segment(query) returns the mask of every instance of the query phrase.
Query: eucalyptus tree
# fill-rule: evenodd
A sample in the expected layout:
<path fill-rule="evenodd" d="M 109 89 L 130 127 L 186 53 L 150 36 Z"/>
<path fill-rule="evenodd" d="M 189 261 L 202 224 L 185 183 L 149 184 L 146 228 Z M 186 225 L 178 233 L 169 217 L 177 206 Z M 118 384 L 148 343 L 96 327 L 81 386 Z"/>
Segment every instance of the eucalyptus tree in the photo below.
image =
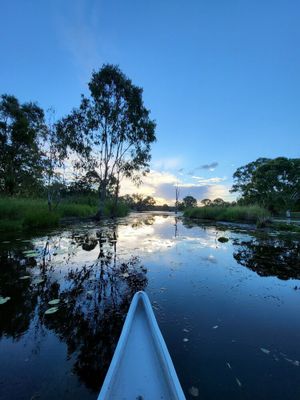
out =
<path fill-rule="evenodd" d="M 284 157 L 279 157 L 274 159 L 259 158 L 255 161 L 248 164 L 237 169 L 233 176 L 234 178 L 234 184 L 231 191 L 240 193 L 241 197 L 241 201 L 247 204 L 256 203 L 268 208 L 272 211 L 277 211 L 292 208 L 300 198 L 300 158 L 289 159 Z"/>
<path fill-rule="evenodd" d="M 150 111 L 144 106 L 142 96 L 143 90 L 139 87 L 134 85 L 131 80 L 122 73 L 118 66 L 106 64 L 98 72 L 94 72 L 88 85 L 90 93 L 90 97 L 82 96 L 79 108 L 75 109 L 60 122 L 60 127 L 71 149 L 75 151 L 78 157 L 77 166 L 84 170 L 90 182 L 97 185 L 99 193 L 99 217 L 103 216 L 103 209 L 108 190 L 113 187 L 116 202 L 119 196 L 121 178 L 127 177 L 135 182 L 140 182 L 142 176 L 149 171 L 149 167 L 151 144 L 156 140 L 155 133 L 156 124 L 150 117 Z"/>
<path fill-rule="evenodd" d="M 44 118 L 44 112 L 37 104 L 30 102 L 21 104 L 15 96 L 5 94 L 0 96 L 0 190 L 6 194 L 11 195 L 17 195 L 19 194 L 28 195 L 38 191 L 42 187 L 43 183 L 42 171 L 43 169 L 41 154 L 39 147 L 39 138 L 43 134 L 45 129 Z"/>

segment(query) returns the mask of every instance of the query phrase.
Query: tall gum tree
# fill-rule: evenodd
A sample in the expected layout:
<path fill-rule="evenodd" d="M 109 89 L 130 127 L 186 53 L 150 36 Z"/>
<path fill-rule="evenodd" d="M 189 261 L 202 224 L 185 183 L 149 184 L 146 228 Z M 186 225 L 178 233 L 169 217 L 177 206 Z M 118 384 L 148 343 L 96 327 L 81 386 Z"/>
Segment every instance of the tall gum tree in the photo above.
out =
<path fill-rule="evenodd" d="M 106 64 L 98 72 L 94 72 L 89 83 L 90 97 L 82 96 L 80 107 L 61 120 L 59 126 L 69 146 L 78 155 L 77 167 L 81 168 L 91 183 L 97 184 L 99 192 L 99 218 L 103 216 L 104 205 L 109 188 L 113 187 L 115 202 L 119 196 L 121 178 L 127 177 L 136 182 L 140 182 L 142 176 L 148 172 L 149 168 L 151 144 L 156 140 L 155 132 L 156 124 L 150 117 L 150 111 L 144 107 L 142 96 L 143 90 L 133 84 L 131 80 L 122 73 L 118 66 Z"/>

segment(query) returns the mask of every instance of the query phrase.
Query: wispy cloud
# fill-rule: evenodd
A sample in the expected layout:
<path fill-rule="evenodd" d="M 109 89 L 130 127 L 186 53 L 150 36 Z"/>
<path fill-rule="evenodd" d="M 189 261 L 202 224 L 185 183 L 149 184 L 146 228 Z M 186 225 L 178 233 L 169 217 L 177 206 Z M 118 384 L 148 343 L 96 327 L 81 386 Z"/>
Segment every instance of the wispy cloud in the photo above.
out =
<path fill-rule="evenodd" d="M 219 177 L 203 178 L 205 177 L 196 176 L 192 176 L 192 179 L 195 179 L 199 185 L 203 185 L 214 184 L 226 181 L 227 179 L 227 177 L 222 177 L 224 178 Z"/>
<path fill-rule="evenodd" d="M 81 79 L 85 84 L 93 69 L 99 68 L 103 61 L 104 46 L 107 46 L 105 38 L 99 36 L 99 21 L 101 14 L 101 2 L 97 1 L 74 0 L 71 7 L 61 7 L 60 12 L 56 17 L 56 28 L 58 37 L 62 45 L 69 53 L 74 63 L 78 70 Z"/>
<path fill-rule="evenodd" d="M 205 164 L 197 168 L 200 169 L 208 170 L 212 171 L 218 166 L 218 162 L 213 162 L 210 164 Z"/>
<path fill-rule="evenodd" d="M 176 157 L 168 157 L 156 160 L 155 159 L 152 163 L 153 169 L 166 170 L 176 170 L 181 173 L 183 170 L 183 168 L 180 168 L 183 162 L 182 157 L 178 156 Z"/>
<path fill-rule="evenodd" d="M 214 171 L 218 166 L 220 164 L 217 162 L 213 162 L 209 164 L 204 164 L 195 168 L 189 172 L 188 171 L 188 175 L 195 175 L 196 172 L 200 170 Z"/>

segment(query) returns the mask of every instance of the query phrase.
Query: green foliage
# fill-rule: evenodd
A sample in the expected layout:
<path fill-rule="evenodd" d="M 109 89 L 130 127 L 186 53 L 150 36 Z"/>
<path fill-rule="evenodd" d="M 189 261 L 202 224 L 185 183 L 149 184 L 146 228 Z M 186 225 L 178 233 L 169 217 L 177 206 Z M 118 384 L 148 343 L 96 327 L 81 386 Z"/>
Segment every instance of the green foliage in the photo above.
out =
<path fill-rule="evenodd" d="M 281 210 L 291 209 L 300 197 L 300 159 L 290 159 L 282 157 L 272 159 L 260 158 L 255 161 L 248 164 L 237 169 L 233 176 L 234 180 L 234 184 L 231 191 L 240 193 L 242 197 L 239 201 L 240 204 L 253 204 L 255 203 L 267 208 L 273 212 L 277 212 Z"/>
<path fill-rule="evenodd" d="M 117 205 L 114 200 L 110 199 L 106 199 L 104 207 L 104 216 L 109 217 L 123 217 L 127 215 L 129 211 L 129 208 L 127 204 L 121 201 L 117 201 Z"/>
<path fill-rule="evenodd" d="M 218 221 L 242 221 L 255 222 L 262 218 L 267 218 L 270 216 L 269 212 L 265 209 L 261 207 L 256 205 L 250 206 L 231 206 L 227 207 L 211 206 L 197 207 L 188 209 L 184 211 L 184 216 L 190 218 L 202 219 L 206 219 Z"/>
<path fill-rule="evenodd" d="M 208 206 L 211 205 L 212 201 L 210 199 L 206 198 L 201 200 L 201 204 L 204 206 Z"/>
<path fill-rule="evenodd" d="M 295 232 L 300 233 L 300 226 L 295 224 L 278 223 L 274 223 L 273 225 L 272 223 L 272 227 L 277 230 L 282 231 L 291 232 Z"/>
<path fill-rule="evenodd" d="M 97 198 L 92 196 L 86 198 L 86 203 L 84 196 L 76 196 L 63 200 L 55 211 L 49 211 L 46 200 L 38 199 L 28 199 L 4 197 L 0 197 L 0 232 L 12 232 L 24 229 L 31 229 L 48 228 L 58 226 L 61 219 L 73 217 L 81 218 L 86 217 L 92 217 L 96 215 L 98 208 Z M 119 202 L 116 207 L 114 201 L 107 199 L 105 203 L 105 216 L 110 217 L 114 216 L 121 217 L 126 216 L 129 210 L 128 206 L 123 202 Z"/>
<path fill-rule="evenodd" d="M 197 205 L 197 201 L 194 197 L 189 195 L 189 196 L 184 197 L 183 200 L 183 208 L 187 208 L 196 207 Z"/>
<path fill-rule="evenodd" d="M 121 71 L 116 65 L 104 65 L 98 72 L 94 72 L 89 83 L 90 94 L 89 98 L 83 96 L 79 108 L 74 110 L 58 124 L 58 128 L 68 143 L 71 149 L 80 155 L 80 160 L 77 164 L 78 170 L 84 172 L 87 179 L 99 187 L 100 201 L 99 217 L 103 213 L 105 200 L 109 192 L 113 192 L 117 201 L 119 194 L 120 180 L 124 177 L 130 178 L 135 182 L 148 171 L 150 158 L 150 144 L 155 141 L 155 122 L 150 119 L 150 111 L 145 108 L 142 97 L 142 89 L 134 85 Z"/>
<path fill-rule="evenodd" d="M 127 195 L 122 198 L 125 203 L 132 209 L 139 211 L 144 211 L 153 209 L 156 203 L 155 199 L 151 196 L 145 196 L 145 197 L 141 194 L 133 194 L 132 196 L 128 195 Z"/>
<path fill-rule="evenodd" d="M 49 212 L 46 207 L 44 207 L 40 209 L 30 209 L 26 210 L 26 211 L 23 218 L 22 227 L 25 229 L 30 229 L 49 228 L 54 227 L 59 225 L 59 214 L 54 212 Z"/>
<path fill-rule="evenodd" d="M 0 192 L 10 195 L 14 195 L 19 194 L 28 195 L 39 190 L 42 186 L 42 165 L 41 152 L 39 146 L 39 139 L 44 132 L 45 127 L 43 110 L 33 103 L 27 103 L 21 104 L 14 96 L 2 95 L 0 98 Z"/>
<path fill-rule="evenodd" d="M 22 227 L 22 222 L 21 220 L 7 219 L 0 219 L 0 232 L 14 232 L 22 230 L 23 226 Z"/>

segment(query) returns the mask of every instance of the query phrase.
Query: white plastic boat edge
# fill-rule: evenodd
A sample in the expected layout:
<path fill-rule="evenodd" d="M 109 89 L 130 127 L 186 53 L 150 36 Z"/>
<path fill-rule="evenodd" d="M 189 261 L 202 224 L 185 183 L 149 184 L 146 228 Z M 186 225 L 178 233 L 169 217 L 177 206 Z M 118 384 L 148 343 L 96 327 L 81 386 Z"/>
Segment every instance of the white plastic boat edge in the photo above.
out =
<path fill-rule="evenodd" d="M 154 339 L 158 354 L 164 370 L 168 379 L 167 383 L 171 389 L 174 400 L 186 400 L 169 353 L 162 335 L 159 328 L 148 297 L 146 293 L 142 291 L 135 293 L 133 298 L 126 317 L 118 343 L 99 395 L 97 400 L 111 400 L 109 396 L 110 390 L 114 380 L 115 374 L 118 374 L 118 367 L 121 361 L 128 338 L 137 307 L 140 301 L 142 300 L 153 338 Z"/>

